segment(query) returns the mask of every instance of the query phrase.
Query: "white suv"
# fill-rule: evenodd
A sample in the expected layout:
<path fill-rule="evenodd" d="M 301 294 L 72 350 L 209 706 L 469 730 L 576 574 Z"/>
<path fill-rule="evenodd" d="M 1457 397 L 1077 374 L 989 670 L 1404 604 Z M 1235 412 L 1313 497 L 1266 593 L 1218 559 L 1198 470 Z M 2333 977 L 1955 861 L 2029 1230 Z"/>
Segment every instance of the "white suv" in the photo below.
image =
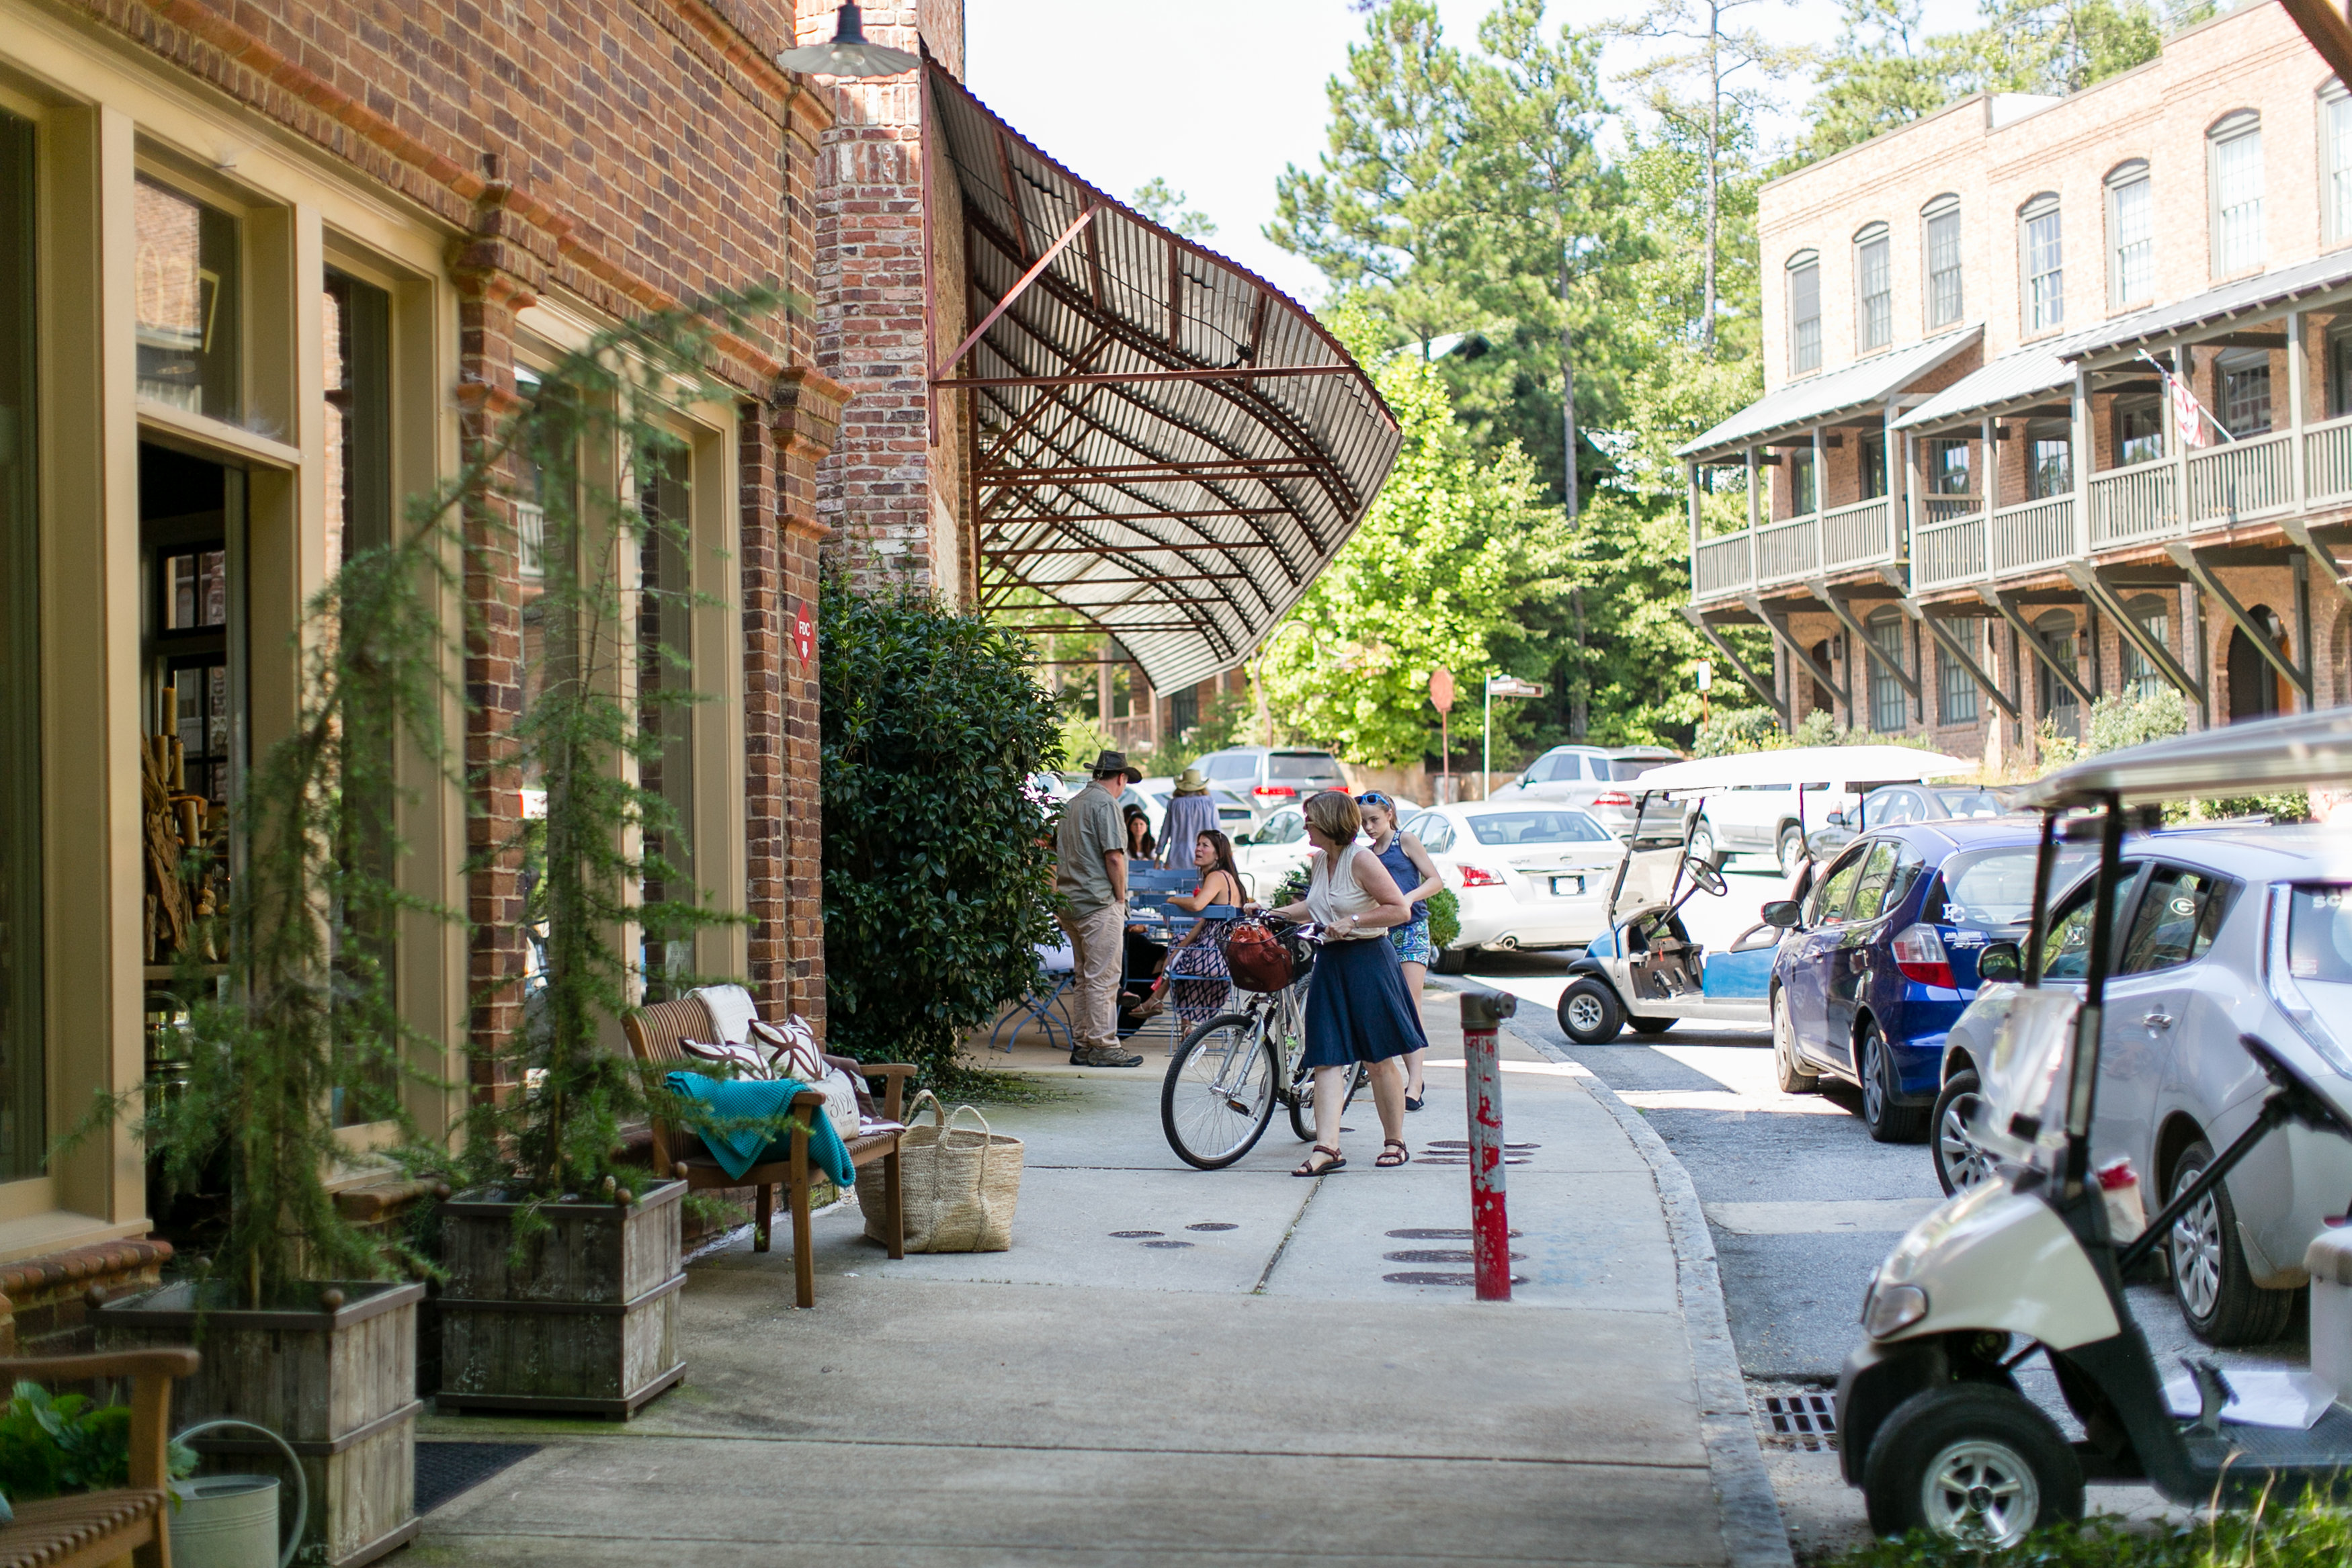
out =
<path fill-rule="evenodd" d="M 1243 746 L 1209 753 L 1196 759 L 1211 786 L 1229 790 L 1250 803 L 1259 827 L 1282 806 L 1301 804 L 1308 797 L 1326 789 L 1347 789 L 1347 779 L 1336 757 L 1325 750 Z"/>
<path fill-rule="evenodd" d="M 1584 744 L 1557 746 L 1540 756 L 1512 783 L 1494 791 L 1493 799 L 1500 802 L 1519 796 L 1583 807 L 1620 839 L 1630 835 L 1633 826 L 1633 799 L 1622 786 L 1644 770 L 1682 760 L 1678 753 L 1661 747 L 1600 747 Z"/>

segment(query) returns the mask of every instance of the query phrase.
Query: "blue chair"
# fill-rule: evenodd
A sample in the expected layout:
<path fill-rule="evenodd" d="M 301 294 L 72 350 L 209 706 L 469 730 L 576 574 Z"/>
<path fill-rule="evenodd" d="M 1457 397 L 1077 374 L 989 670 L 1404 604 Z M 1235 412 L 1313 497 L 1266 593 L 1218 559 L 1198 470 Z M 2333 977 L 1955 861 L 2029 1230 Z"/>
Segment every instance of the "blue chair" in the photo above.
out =
<path fill-rule="evenodd" d="M 989 1048 L 998 1048 L 999 1035 L 1005 1035 L 1001 1049 L 1009 1053 L 1024 1020 L 1035 1022 L 1045 1033 L 1048 1047 L 1054 1046 L 1057 1029 L 1064 1041 L 1058 1049 L 1076 1050 L 1075 1030 L 1066 1016 L 1066 996 L 1075 977 L 1075 953 L 1067 939 L 1056 945 L 1037 946 L 1038 977 L 1029 994 L 999 1020 L 989 1040 Z M 1009 1024 L 1011 1035 L 1004 1034 Z"/>

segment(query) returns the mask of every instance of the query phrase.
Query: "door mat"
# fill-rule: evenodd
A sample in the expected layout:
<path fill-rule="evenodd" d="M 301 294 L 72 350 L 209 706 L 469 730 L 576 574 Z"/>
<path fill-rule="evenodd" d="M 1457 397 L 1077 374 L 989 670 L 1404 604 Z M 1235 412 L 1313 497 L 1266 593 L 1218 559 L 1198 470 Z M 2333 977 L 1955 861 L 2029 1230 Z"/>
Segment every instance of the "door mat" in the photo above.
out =
<path fill-rule="evenodd" d="M 417 1441 L 415 1451 L 415 1511 L 421 1517 L 541 1450 L 542 1445 L 467 1441 Z"/>

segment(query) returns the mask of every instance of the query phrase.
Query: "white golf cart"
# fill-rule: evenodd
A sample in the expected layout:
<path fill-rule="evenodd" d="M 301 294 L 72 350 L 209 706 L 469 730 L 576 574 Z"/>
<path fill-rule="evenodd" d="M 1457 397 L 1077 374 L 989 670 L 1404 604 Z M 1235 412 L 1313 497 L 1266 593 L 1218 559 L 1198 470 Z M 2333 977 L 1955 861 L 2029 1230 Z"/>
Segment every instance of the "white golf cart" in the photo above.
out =
<path fill-rule="evenodd" d="M 2089 1166 L 2107 977 L 2116 962 L 2126 814 L 2148 802 L 2289 789 L 2352 779 L 2352 711 L 2340 708 L 2221 727 L 2086 759 L 2030 786 L 2019 803 L 2044 814 L 2031 939 L 1986 948 L 1979 975 L 2023 983 L 2007 993 L 1971 1134 L 1999 1162 L 1995 1172 L 1915 1227 L 1877 1269 L 1864 1302 L 1864 1341 L 1847 1358 L 1836 1415 L 1845 1479 L 1864 1490 L 1872 1528 L 1885 1535 L 1916 1528 L 1987 1547 L 2012 1546 L 2035 1526 L 2081 1515 L 2085 1480 L 2145 1483 L 2182 1506 L 2294 1500 L 2305 1486 L 2341 1490 L 2352 1476 L 2352 1375 L 2297 1385 L 2291 1370 L 2260 1373 L 2191 1358 L 2170 1390 L 2131 1313 L 2122 1282 L 2270 1132 L 2293 1123 L 2318 1134 L 2352 1136 L 2352 1060 L 2345 1056 L 2343 1019 L 2293 1014 L 2271 1040 L 2242 1032 L 2253 1121 L 2155 1216 L 2144 1218 L 2127 1168 Z M 2041 984 L 2059 841 L 2095 842 L 2100 855 L 2082 986 Z M 2084 1435 L 2073 1442 L 2018 1386 L 2017 1369 L 2039 1354 Z M 2343 1365 L 2344 1325 L 2314 1322 L 2313 1370 Z M 2242 1405 L 2264 1375 L 2295 1408 L 2286 1416 Z M 2273 914 L 2269 962 L 2289 967 L 2295 935 Z M 2311 1252 L 2341 1246 L 2325 1230 Z"/>
<path fill-rule="evenodd" d="M 1607 929 L 1569 967 L 1573 977 L 1557 1004 L 1559 1027 L 1572 1040 L 1588 1045 L 1606 1043 L 1629 1026 L 1637 1033 L 1659 1033 L 1681 1019 L 1760 1025 L 1769 1023 L 1769 980 L 1781 930 L 1759 920 L 1725 949 L 1711 953 L 1691 941 L 1679 912 L 1697 894 L 1724 897 L 1728 887 L 1711 859 L 1692 852 L 1690 837 L 1710 793 L 1752 788 L 1792 788 L 1801 833 L 1808 791 L 1848 798 L 1861 831 L 1862 797 L 1883 783 L 1912 783 L 1975 771 L 1976 763 L 1906 747 L 1866 746 L 1789 748 L 1682 762 L 1645 771 L 1625 786 L 1636 798 L 1634 822 L 1606 904 Z M 1810 860 L 1791 873 L 1783 899 L 1801 899 L 1811 879 Z"/>

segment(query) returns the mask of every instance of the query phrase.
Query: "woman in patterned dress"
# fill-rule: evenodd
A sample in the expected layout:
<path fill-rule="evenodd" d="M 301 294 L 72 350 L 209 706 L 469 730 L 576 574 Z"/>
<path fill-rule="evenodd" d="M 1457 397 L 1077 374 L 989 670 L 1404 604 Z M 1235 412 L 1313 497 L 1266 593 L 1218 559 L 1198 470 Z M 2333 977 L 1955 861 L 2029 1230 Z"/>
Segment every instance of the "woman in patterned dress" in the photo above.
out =
<path fill-rule="evenodd" d="M 1232 918 L 1199 920 L 1171 953 L 1167 967 L 1180 1019 L 1189 1028 L 1223 1009 L 1229 999 L 1230 982 L 1223 953 L 1223 944 L 1232 928 Z M 1215 904 L 1238 908 L 1244 901 L 1229 837 L 1221 831 L 1206 830 L 1195 834 L 1193 862 L 1202 877 L 1194 894 L 1171 894 L 1171 905 L 1194 914 Z"/>

